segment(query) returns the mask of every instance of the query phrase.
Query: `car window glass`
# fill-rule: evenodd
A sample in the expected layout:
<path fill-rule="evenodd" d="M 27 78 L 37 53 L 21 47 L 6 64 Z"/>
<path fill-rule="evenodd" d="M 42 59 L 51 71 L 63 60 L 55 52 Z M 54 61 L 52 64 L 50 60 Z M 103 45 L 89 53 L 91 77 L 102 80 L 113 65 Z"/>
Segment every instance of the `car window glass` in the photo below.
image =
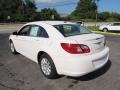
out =
<path fill-rule="evenodd" d="M 36 36 L 34 37 L 38 36 L 39 27 L 37 26 L 32 26 L 30 30 L 30 36 Z"/>
<path fill-rule="evenodd" d="M 113 26 L 120 26 L 120 23 L 113 23 Z"/>
<path fill-rule="evenodd" d="M 77 22 L 77 24 L 82 24 L 82 22 Z"/>
<path fill-rule="evenodd" d="M 64 25 L 60 24 L 62 25 L 55 25 L 54 27 L 59 31 L 60 31 L 61 34 L 66 37 L 71 36 L 79 35 L 84 34 L 88 34 L 92 32 L 88 29 L 77 24 L 62 24 Z"/>
<path fill-rule="evenodd" d="M 42 26 L 33 25 L 30 30 L 30 36 L 39 37 L 43 37 L 48 38 L 49 37 L 47 33 L 44 28 L 40 27 Z"/>
<path fill-rule="evenodd" d="M 26 26 L 22 28 L 18 34 L 24 36 L 28 36 L 29 34 L 29 32 L 30 26 Z"/>
<path fill-rule="evenodd" d="M 48 38 L 49 37 L 45 29 L 41 27 L 39 27 L 40 32 L 39 30 L 38 35 L 40 37 Z"/>

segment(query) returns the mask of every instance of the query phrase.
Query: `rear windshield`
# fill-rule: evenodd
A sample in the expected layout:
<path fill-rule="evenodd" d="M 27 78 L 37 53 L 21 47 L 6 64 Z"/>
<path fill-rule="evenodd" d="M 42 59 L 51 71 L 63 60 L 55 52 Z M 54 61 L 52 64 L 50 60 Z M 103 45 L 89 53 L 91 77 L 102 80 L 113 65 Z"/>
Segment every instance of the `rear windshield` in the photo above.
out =
<path fill-rule="evenodd" d="M 85 27 L 81 26 L 77 24 L 63 24 L 59 25 L 54 25 L 54 26 L 64 37 L 75 36 L 76 35 L 87 34 L 91 33 L 91 31 Z"/>

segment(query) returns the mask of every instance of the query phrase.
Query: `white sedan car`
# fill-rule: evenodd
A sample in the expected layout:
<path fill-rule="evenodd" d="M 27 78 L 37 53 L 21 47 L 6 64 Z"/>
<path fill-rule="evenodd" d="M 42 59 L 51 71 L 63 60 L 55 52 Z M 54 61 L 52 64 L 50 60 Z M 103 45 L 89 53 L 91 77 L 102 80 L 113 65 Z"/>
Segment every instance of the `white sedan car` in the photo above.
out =
<path fill-rule="evenodd" d="M 104 32 L 111 31 L 111 30 L 114 31 L 112 30 L 119 31 L 120 31 L 120 23 L 113 23 L 111 24 L 103 25 L 98 28 Z"/>
<path fill-rule="evenodd" d="M 85 75 L 98 69 L 102 67 L 107 63 L 109 56 L 109 49 L 105 44 L 105 38 L 103 35 L 92 33 L 86 28 L 75 23 L 70 22 L 58 21 L 42 21 L 38 22 L 32 22 L 24 25 L 19 31 L 15 32 L 11 35 L 10 36 L 9 40 L 12 53 L 15 54 L 19 53 L 25 56 L 39 64 L 42 72 L 47 78 L 53 78 L 57 76 L 55 75 L 66 75 L 75 77 Z"/>

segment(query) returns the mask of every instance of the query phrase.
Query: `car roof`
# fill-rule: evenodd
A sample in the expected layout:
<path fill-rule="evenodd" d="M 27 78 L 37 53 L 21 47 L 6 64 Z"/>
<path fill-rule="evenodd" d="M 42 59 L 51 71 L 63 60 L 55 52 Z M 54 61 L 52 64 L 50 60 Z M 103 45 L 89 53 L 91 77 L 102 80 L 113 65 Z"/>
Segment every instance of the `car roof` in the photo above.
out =
<path fill-rule="evenodd" d="M 76 24 L 76 23 L 65 21 L 38 21 L 34 22 L 26 23 L 28 24 L 37 24 L 37 25 L 41 23 L 44 24 L 54 25 L 67 24 Z"/>

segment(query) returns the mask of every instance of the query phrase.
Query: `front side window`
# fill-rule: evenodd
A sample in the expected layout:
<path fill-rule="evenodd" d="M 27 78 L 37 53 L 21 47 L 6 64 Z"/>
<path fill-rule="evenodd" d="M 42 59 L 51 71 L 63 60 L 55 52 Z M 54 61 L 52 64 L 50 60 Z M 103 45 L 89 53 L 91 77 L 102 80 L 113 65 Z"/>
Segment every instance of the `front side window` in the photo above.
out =
<path fill-rule="evenodd" d="M 18 33 L 18 35 L 24 36 L 28 36 L 29 34 L 30 26 L 26 26 L 22 28 Z"/>
<path fill-rule="evenodd" d="M 65 24 L 61 25 L 56 25 L 54 26 L 62 35 L 66 37 L 78 35 L 84 34 L 88 34 L 92 32 L 91 31 L 84 27 L 77 24 Z"/>

